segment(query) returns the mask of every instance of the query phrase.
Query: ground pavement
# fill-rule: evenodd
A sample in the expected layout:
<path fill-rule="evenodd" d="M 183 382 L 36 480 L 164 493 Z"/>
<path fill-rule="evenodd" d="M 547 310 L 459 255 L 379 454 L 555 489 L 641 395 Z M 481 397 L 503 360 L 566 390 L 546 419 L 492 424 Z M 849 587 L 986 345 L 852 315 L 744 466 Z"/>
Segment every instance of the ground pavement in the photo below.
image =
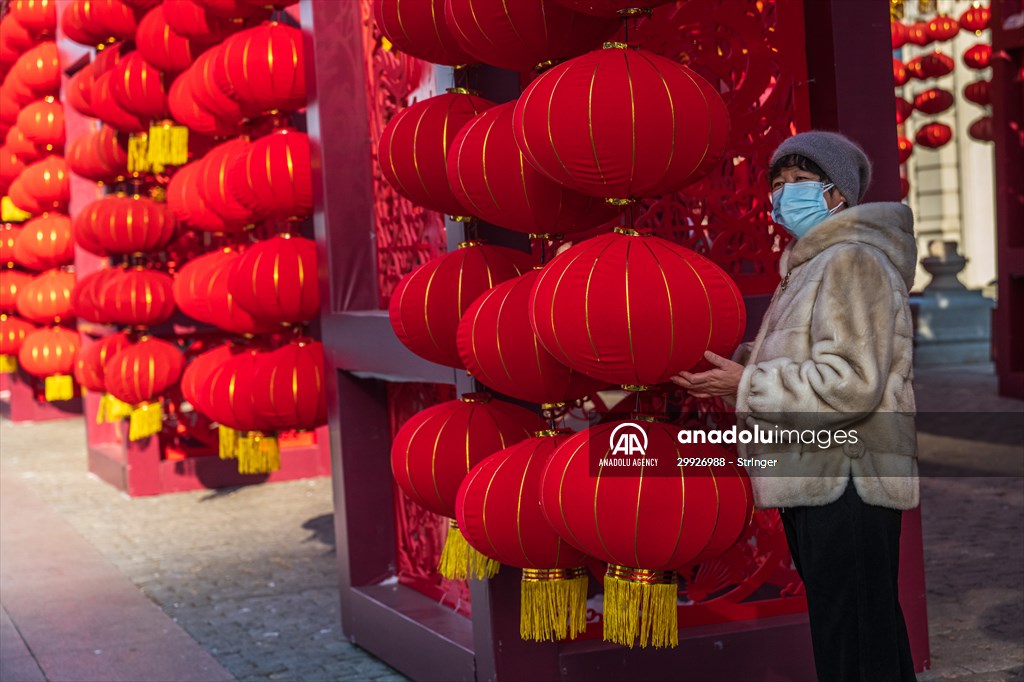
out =
<path fill-rule="evenodd" d="M 224 680 L 399 680 L 405 678 L 345 640 L 340 631 L 329 483 L 323 479 L 132 500 L 85 473 L 84 436 L 80 420 L 34 425 L 0 425 L 0 680 Z M 921 477 L 932 668 L 921 681 L 950 680 L 981 682 L 1024 679 L 1024 480 L 1019 475 L 1021 437 L 996 413 L 1021 410 L 1024 403 L 996 399 L 991 375 L 967 369 L 920 373 L 917 383 L 921 410 L 968 409 L 998 415 L 993 421 L 934 419 L 920 437 L 926 476 Z"/>

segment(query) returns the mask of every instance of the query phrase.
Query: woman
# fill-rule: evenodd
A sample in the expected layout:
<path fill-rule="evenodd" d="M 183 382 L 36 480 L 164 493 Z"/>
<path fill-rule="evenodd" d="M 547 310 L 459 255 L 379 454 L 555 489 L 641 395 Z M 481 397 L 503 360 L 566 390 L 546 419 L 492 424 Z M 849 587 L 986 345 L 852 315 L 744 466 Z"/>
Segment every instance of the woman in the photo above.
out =
<path fill-rule="evenodd" d="M 707 353 L 715 369 L 697 374 L 682 372 L 672 380 L 696 396 L 735 399 L 738 420 L 752 426 L 808 429 L 829 434 L 818 442 L 741 446 L 742 456 L 768 456 L 779 461 L 775 468 L 751 470 L 757 507 L 779 509 L 794 563 L 805 584 L 816 670 L 820 682 L 915 680 L 906 629 L 897 594 L 901 510 L 917 507 L 918 495 L 912 378 L 912 323 L 907 299 L 917 263 L 911 210 L 899 203 L 861 203 L 870 180 L 870 162 L 857 144 L 834 132 L 812 131 L 789 138 L 773 154 L 770 170 L 774 220 L 794 237 L 779 260 L 782 278 L 754 342 L 740 347 L 733 361 Z"/>

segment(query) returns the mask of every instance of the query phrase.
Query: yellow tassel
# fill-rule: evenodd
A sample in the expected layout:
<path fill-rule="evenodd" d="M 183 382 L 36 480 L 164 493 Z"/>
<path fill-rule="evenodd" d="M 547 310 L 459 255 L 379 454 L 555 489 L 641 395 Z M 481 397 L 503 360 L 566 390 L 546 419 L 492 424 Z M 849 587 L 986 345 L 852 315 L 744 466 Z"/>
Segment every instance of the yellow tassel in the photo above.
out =
<path fill-rule="evenodd" d="M 101 424 L 107 422 L 107 406 L 109 399 L 109 394 L 105 393 L 100 396 L 100 398 L 97 406 L 96 421 L 97 424 Z"/>
<path fill-rule="evenodd" d="M 188 128 L 172 125 L 168 123 L 163 123 L 159 125 L 151 126 L 148 134 L 149 138 L 146 153 L 146 159 L 148 164 L 159 172 L 167 165 L 181 166 L 187 162 L 188 146 Z"/>
<path fill-rule="evenodd" d="M 0 219 L 4 222 L 20 223 L 25 221 L 32 217 L 32 213 L 25 211 L 16 205 L 9 196 L 3 196 L 0 200 Z"/>
<path fill-rule="evenodd" d="M 18 368 L 18 364 L 16 356 L 10 355 L 0 355 L 0 374 L 11 374 L 17 372 Z"/>
<path fill-rule="evenodd" d="M 237 443 L 238 471 L 243 474 L 259 474 L 268 473 L 280 469 L 280 451 L 276 436 L 256 431 L 249 431 L 238 437 Z"/>
<path fill-rule="evenodd" d="M 148 156 L 149 138 L 147 133 L 137 133 L 131 135 L 128 140 L 127 159 L 127 166 L 130 173 L 143 173 L 151 171 L 160 172 L 163 168 L 158 168 L 149 162 Z"/>
<path fill-rule="evenodd" d="M 44 383 L 44 395 L 47 402 L 63 401 L 72 399 L 74 396 L 74 383 L 71 375 L 53 375 L 45 378 Z"/>
<path fill-rule="evenodd" d="M 219 455 L 220 459 L 233 459 L 237 458 L 238 441 L 238 432 L 221 424 L 218 429 L 219 451 Z"/>
<path fill-rule="evenodd" d="M 604 583 L 604 640 L 627 646 L 631 648 L 638 642 L 641 647 L 653 646 L 658 647 L 678 646 L 677 596 L 678 590 L 676 574 L 672 571 L 659 571 L 631 568 L 609 564 Z"/>
<path fill-rule="evenodd" d="M 163 429 L 163 414 L 161 402 L 152 402 L 142 404 L 131 411 L 129 423 L 129 441 L 140 440 L 158 433 Z"/>
<path fill-rule="evenodd" d="M 500 563 L 480 553 L 469 545 L 459 529 L 456 522 L 453 518 L 449 524 L 449 530 L 443 547 L 438 569 L 439 574 L 448 579 L 466 579 L 472 577 L 478 579 L 490 578 L 496 576 L 500 567 Z"/>
<path fill-rule="evenodd" d="M 111 394 L 107 393 L 101 398 L 100 411 L 96 417 L 99 424 L 101 416 L 103 422 L 117 422 L 127 417 L 131 416 L 133 409 L 131 405 L 117 398 Z"/>
<path fill-rule="evenodd" d="M 585 567 L 567 569 L 523 569 L 521 593 L 520 635 L 523 640 L 534 641 L 555 641 L 574 638 L 586 630 L 586 606 L 588 582 Z"/>

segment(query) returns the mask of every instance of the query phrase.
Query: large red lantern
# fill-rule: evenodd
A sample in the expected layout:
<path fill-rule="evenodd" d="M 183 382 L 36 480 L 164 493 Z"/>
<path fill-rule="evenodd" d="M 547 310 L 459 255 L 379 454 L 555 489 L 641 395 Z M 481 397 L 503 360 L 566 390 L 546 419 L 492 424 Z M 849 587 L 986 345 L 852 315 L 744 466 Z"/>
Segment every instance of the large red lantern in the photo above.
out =
<path fill-rule="evenodd" d="M 175 0 L 164 2 L 165 19 L 172 30 L 181 35 L 201 43 L 210 44 L 218 43 L 231 34 L 248 27 L 262 20 L 259 16 L 237 19 L 218 15 L 208 10 L 208 5 L 202 0 Z"/>
<path fill-rule="evenodd" d="M 972 69 L 979 70 L 989 67 L 991 61 L 992 51 L 992 45 L 984 43 L 977 43 L 965 51 L 963 55 L 963 60 L 966 66 Z"/>
<path fill-rule="evenodd" d="M 43 328 L 30 332 L 25 336 L 18 354 L 18 365 L 29 374 L 44 379 L 44 394 L 47 401 L 69 400 L 74 397 L 74 386 L 72 375 L 76 355 L 80 346 L 79 336 L 77 332 L 57 326 Z"/>
<path fill-rule="evenodd" d="M 944 41 L 949 40 L 955 36 L 959 32 L 960 28 L 957 21 L 951 17 L 941 14 L 928 21 L 926 30 L 929 37 L 932 41 Z"/>
<path fill-rule="evenodd" d="M 932 88 L 918 94 L 914 100 L 914 105 L 916 109 L 926 114 L 935 115 L 947 110 L 953 105 L 954 99 L 953 95 L 949 91 L 939 88 Z"/>
<path fill-rule="evenodd" d="M 94 214 L 96 218 L 92 228 L 96 241 L 105 252 L 118 255 L 142 254 L 162 249 L 172 241 L 175 235 L 175 224 L 173 216 L 167 206 L 145 197 L 116 195 L 97 200 L 99 206 Z"/>
<path fill-rule="evenodd" d="M 41 271 L 72 263 L 74 259 L 74 245 L 70 218 L 62 214 L 51 213 L 42 215 L 27 222 L 19 235 L 15 244 L 15 257 L 23 266 L 32 270 Z"/>
<path fill-rule="evenodd" d="M 220 44 L 203 53 L 186 72 L 191 80 L 190 91 L 199 106 L 215 116 L 228 121 L 249 119 L 255 112 L 244 108 L 240 102 L 232 96 L 228 83 L 225 64 L 223 59 L 224 45 Z"/>
<path fill-rule="evenodd" d="M 171 85 L 168 96 L 168 105 L 174 119 L 191 130 L 204 134 L 219 137 L 237 133 L 241 122 L 237 120 L 233 122 L 216 116 L 199 104 L 193 94 L 193 71 L 188 70 L 178 76 Z"/>
<path fill-rule="evenodd" d="M 954 67 L 954 63 L 953 59 L 944 53 L 937 50 L 919 57 L 920 69 L 921 74 L 917 77 L 922 79 L 929 78 L 938 78 L 952 73 Z"/>
<path fill-rule="evenodd" d="M 144 121 L 165 118 L 170 115 L 163 73 L 155 67 L 147 63 L 139 51 L 132 51 L 123 57 L 113 69 L 113 75 L 110 81 L 110 92 L 120 107 Z"/>
<path fill-rule="evenodd" d="M 13 14 L 9 13 L 0 20 L 0 44 L 4 52 L 13 53 L 13 57 L 5 59 L 3 63 L 5 67 L 14 63 L 20 55 L 29 49 L 36 43 L 36 39 L 27 28 L 23 26 Z"/>
<path fill-rule="evenodd" d="M 136 27 L 135 16 L 130 6 L 120 0 L 73 0 L 64 10 L 61 23 L 63 32 L 75 42 L 92 47 L 134 37 Z"/>
<path fill-rule="evenodd" d="M 14 247 L 18 236 L 23 228 L 21 226 L 10 223 L 0 223 L 0 272 L 12 267 L 16 264 Z"/>
<path fill-rule="evenodd" d="M 244 225 L 229 227 L 221 216 L 212 210 L 203 197 L 197 183 L 202 161 L 190 163 L 178 169 L 171 179 L 166 192 L 167 204 L 178 222 L 185 223 L 195 229 L 212 232 L 239 232 Z"/>
<path fill-rule="evenodd" d="M 964 95 L 967 100 L 980 106 L 987 106 L 991 104 L 991 81 L 987 80 L 979 80 L 967 84 L 964 89 Z"/>
<path fill-rule="evenodd" d="M 936 122 L 932 122 L 927 124 L 918 130 L 915 136 L 916 143 L 920 146 L 932 149 L 936 149 L 942 147 L 950 141 L 952 137 L 952 130 L 948 125 Z"/>
<path fill-rule="evenodd" d="M 520 276 L 498 284 L 478 297 L 463 316 L 458 329 L 458 349 L 465 367 L 474 378 L 501 393 L 534 403 L 557 404 L 581 398 L 607 386 L 606 382 L 583 375 L 558 361 L 541 344 L 530 326 L 529 297 L 540 271 L 533 270 Z"/>
<path fill-rule="evenodd" d="M 15 151 L 7 145 L 3 145 L 0 149 L 0 187 L 5 195 L 7 190 L 26 167 L 25 163 L 20 159 Z"/>
<path fill-rule="evenodd" d="M 28 285 L 33 279 L 32 275 L 27 274 L 16 270 L 6 269 L 0 269 L 0 312 L 5 313 L 13 313 L 17 311 L 17 303 L 18 293 Z"/>
<path fill-rule="evenodd" d="M 110 255 L 100 245 L 95 234 L 95 230 L 100 219 L 102 204 L 93 201 L 77 213 L 73 220 L 73 233 L 76 244 L 90 253 L 104 257 Z"/>
<path fill-rule="evenodd" d="M 125 267 L 111 267 L 101 269 L 83 277 L 77 281 L 71 297 L 72 307 L 76 318 L 100 324 L 106 324 L 111 321 L 106 318 L 100 296 L 101 292 L 105 286 L 123 275 Z"/>
<path fill-rule="evenodd" d="M 600 16 L 615 17 L 620 17 L 631 10 L 638 9 L 651 8 L 671 2 L 671 0 L 556 0 L 561 4 L 576 11 Z"/>
<path fill-rule="evenodd" d="M 977 119 L 970 124 L 968 131 L 969 135 L 975 140 L 985 142 L 992 142 L 994 139 L 994 130 L 993 119 L 991 115 L 987 115 Z"/>
<path fill-rule="evenodd" d="M 899 21 L 895 20 L 891 20 L 890 24 L 891 40 L 891 45 L 893 50 L 899 49 L 908 41 L 908 30 L 906 25 Z"/>
<path fill-rule="evenodd" d="M 90 62 L 74 73 L 69 80 L 64 93 L 65 101 L 74 109 L 83 115 L 95 118 L 95 113 L 91 103 L 94 86 L 94 63 Z"/>
<path fill-rule="evenodd" d="M 746 475 L 726 465 L 731 455 L 719 445 L 681 445 L 677 439 L 679 427 L 653 422 L 631 421 L 602 424 L 572 436 L 549 456 L 541 481 L 541 503 L 544 516 L 559 535 L 579 549 L 610 564 L 604 582 L 604 639 L 632 647 L 638 639 L 640 646 L 674 646 L 678 645 L 676 569 L 704 556 L 709 545 L 725 546 L 739 538 L 735 523 L 718 523 L 720 519 L 751 518 L 753 497 L 722 496 L 717 484 L 723 470 L 730 476 Z M 616 467 L 617 447 L 623 438 L 632 438 L 643 446 L 644 465 Z M 721 467 L 675 466 L 682 456 L 721 459 Z"/>
<path fill-rule="evenodd" d="M 976 3 L 970 7 L 960 16 L 959 23 L 960 29 L 966 31 L 972 31 L 977 35 L 979 35 L 988 28 L 991 18 L 991 7 L 980 5 Z"/>
<path fill-rule="evenodd" d="M 467 242 L 457 250 L 434 259 L 416 269 L 398 283 L 390 300 L 389 313 L 392 327 L 401 342 L 417 355 L 436 363 L 457 368 L 463 367 L 457 345 L 458 324 L 462 316 L 477 297 L 496 284 L 524 273 L 531 268 L 531 259 L 527 254 L 507 248 L 488 245 L 477 242 Z"/>
<path fill-rule="evenodd" d="M 25 338 L 28 334 L 36 329 L 33 325 L 15 316 L 0 313 L 0 374 L 10 374 L 17 371 L 17 356 Z"/>
<path fill-rule="evenodd" d="M 255 318 L 265 322 L 277 324 L 302 323 L 316 318 L 320 311 L 319 285 L 316 244 L 312 240 L 294 236 L 279 236 L 254 244 L 243 253 L 228 284 L 235 301 Z"/>
<path fill-rule="evenodd" d="M 38 147 L 27 138 L 22 130 L 15 124 L 8 131 L 5 137 L 5 146 L 15 154 L 23 163 L 28 164 L 39 160 L 44 157 L 45 152 L 42 148 Z"/>
<path fill-rule="evenodd" d="M 902 123 L 908 119 L 913 112 L 914 108 L 913 104 L 901 97 L 895 96 L 896 122 L 898 124 Z"/>
<path fill-rule="evenodd" d="M 472 469 L 461 484 L 456 501 L 456 517 L 459 528 L 469 544 L 480 553 L 501 563 L 522 568 L 520 634 L 524 640 L 542 641 L 574 638 L 586 629 L 587 572 L 583 565 L 587 557 L 555 533 L 544 517 L 540 507 L 540 490 L 541 476 L 547 459 L 556 447 L 568 439 L 568 434 L 550 430 L 506 448 L 486 458 Z"/>
<path fill-rule="evenodd" d="M 404 109 L 389 122 L 382 134 L 378 146 L 378 159 L 383 176 L 395 190 L 410 200 L 427 208 L 452 215 L 464 215 L 466 210 L 453 193 L 447 174 L 447 155 L 456 133 L 478 113 L 493 106 L 492 102 L 463 91 L 454 90 L 425 100 Z"/>
<path fill-rule="evenodd" d="M 81 350 L 76 357 L 74 372 L 75 381 L 81 386 L 89 391 L 106 392 L 104 377 L 105 368 L 109 361 L 118 353 L 131 345 L 131 341 L 126 333 L 120 332 L 102 337 Z"/>
<path fill-rule="evenodd" d="M 528 162 L 550 178 L 588 195 L 623 201 L 675 192 L 702 177 L 723 155 L 729 131 L 729 114 L 717 89 L 694 72 L 680 63 L 643 50 L 612 47 L 589 53 L 548 70 L 528 86 L 516 104 L 514 122 L 516 138 Z"/>
<path fill-rule="evenodd" d="M 285 345 L 273 351 L 261 354 L 256 357 L 253 369 L 254 379 L 253 407 L 258 417 L 275 430 L 312 430 L 327 423 L 326 393 L 323 347 L 321 343 L 306 339 L 301 339 Z"/>
<path fill-rule="evenodd" d="M 528 164 L 515 140 L 513 125 L 514 102 L 508 102 L 486 110 L 467 123 L 455 138 L 448 155 L 448 179 L 458 201 L 473 215 L 496 225 L 521 232 L 539 234 L 567 234 L 592 228 L 612 220 L 619 213 L 618 209 L 596 198 L 572 190 L 551 180 Z"/>
<path fill-rule="evenodd" d="M 471 63 L 474 59 L 459 45 L 445 19 L 445 0 L 373 0 L 373 11 L 376 24 L 381 33 L 397 50 L 413 57 L 438 64 L 455 65 Z"/>
<path fill-rule="evenodd" d="M 129 440 L 138 440 L 159 433 L 163 425 L 163 410 L 158 398 L 177 382 L 184 366 L 184 356 L 175 344 L 150 336 L 144 336 L 135 343 L 128 346 L 110 358 L 104 370 L 104 384 L 107 391 L 118 400 L 132 406 L 129 425 Z"/>
<path fill-rule="evenodd" d="M 299 220 L 311 216 L 313 209 L 313 193 L 311 172 L 309 139 L 306 134 L 292 130 L 283 130 L 260 138 L 251 144 L 245 153 L 237 155 L 228 167 L 227 182 L 228 191 L 236 201 L 249 209 L 256 219 L 270 218 Z"/>
<path fill-rule="evenodd" d="M 271 2 L 262 4 L 250 3 L 243 0 L 201 0 L 201 3 L 208 12 L 214 15 L 231 19 L 266 18 L 271 12 Z"/>
<path fill-rule="evenodd" d="M 58 51 L 54 41 L 44 41 L 26 52 L 19 58 L 11 74 L 38 96 L 56 95 L 60 88 L 61 76 Z"/>
<path fill-rule="evenodd" d="M 585 374 L 615 384 L 644 388 L 666 382 L 672 375 L 700 364 L 707 349 L 728 358 L 742 337 L 745 327 L 745 310 L 742 297 L 730 277 L 710 260 L 667 240 L 618 229 L 612 233 L 584 241 L 561 253 L 540 272 L 531 297 L 531 324 L 544 347 L 561 362 Z"/>
<path fill-rule="evenodd" d="M 148 130 L 148 122 L 127 110 L 114 98 L 112 90 L 112 79 L 116 75 L 113 69 L 98 75 L 94 79 L 90 103 L 97 118 L 120 131 L 128 133 L 143 132 Z"/>
<path fill-rule="evenodd" d="M 44 159 L 29 165 L 12 185 L 10 192 L 11 199 L 21 208 L 35 214 L 51 211 L 62 212 L 66 210 L 69 199 L 68 169 L 65 160 L 59 156 L 49 156 Z"/>
<path fill-rule="evenodd" d="M 57 324 L 68 321 L 74 316 L 71 301 L 71 293 L 75 286 L 74 274 L 54 269 L 40 274 L 18 288 L 16 302 L 17 313 L 28 321 L 38 324 Z"/>
<path fill-rule="evenodd" d="M 128 269 L 113 277 L 99 290 L 97 297 L 101 313 L 110 323 L 144 329 L 155 326 L 167 321 L 176 312 L 172 291 L 173 279 L 164 273 L 137 266 Z"/>
<path fill-rule="evenodd" d="M 237 159 L 243 157 L 249 151 L 250 143 L 246 138 L 237 138 L 223 143 L 215 147 L 206 154 L 198 164 L 198 170 L 193 178 L 202 196 L 205 206 L 223 221 L 225 230 L 236 231 L 254 223 L 255 218 L 251 209 L 239 202 L 228 189 L 227 175 L 229 166 Z"/>
<path fill-rule="evenodd" d="M 907 42 L 920 47 L 926 46 L 933 41 L 929 34 L 927 24 L 923 22 L 917 22 L 907 26 Z"/>
<path fill-rule="evenodd" d="M 193 259 L 180 269 L 175 279 L 174 296 L 184 312 L 195 319 L 214 325 L 228 332 L 249 335 L 271 331 L 276 325 L 255 318 L 239 305 L 229 285 L 239 264 L 241 256 L 237 251 L 225 248 Z"/>
<path fill-rule="evenodd" d="M 602 18 L 573 11 L 552 0 L 537 0 L 532 2 L 495 3 L 476 0 L 445 0 L 445 15 L 448 26 L 463 49 L 478 60 L 491 65 L 519 71 L 532 69 L 542 70 L 565 59 L 577 56 L 600 45 L 601 41 L 618 30 L 620 23 L 616 18 Z"/>
<path fill-rule="evenodd" d="M 65 140 L 63 106 L 51 97 L 30 104 L 22 109 L 18 116 L 17 125 L 29 141 L 48 150 L 60 149 L 64 147 Z"/>
<path fill-rule="evenodd" d="M 230 345 L 226 343 L 205 351 L 194 358 L 183 370 L 180 382 L 180 387 L 183 398 L 199 411 L 205 412 L 201 404 L 206 387 L 206 383 L 215 370 L 232 357 L 233 353 Z"/>
<path fill-rule="evenodd" d="M 899 163 L 903 164 L 909 159 L 913 150 L 913 143 L 907 138 L 902 136 L 898 136 L 898 153 Z"/>
<path fill-rule="evenodd" d="M 275 21 L 233 34 L 224 43 L 220 58 L 223 59 L 228 87 L 231 95 L 243 104 L 246 110 L 258 113 L 299 110 L 306 107 L 305 69 L 303 55 L 302 31 Z"/>
<path fill-rule="evenodd" d="M 448 401 L 421 411 L 408 420 L 393 438 L 391 453 L 392 472 L 399 487 L 412 501 L 433 512 L 453 519 L 442 554 L 439 572 L 446 577 L 466 578 L 470 575 L 481 577 L 493 575 L 499 565 L 470 549 L 454 522 L 459 487 L 471 468 L 488 456 L 527 438 L 546 427 L 541 418 L 521 407 L 492 399 L 486 394 L 465 394 L 461 399 Z"/>
<path fill-rule="evenodd" d="M 16 18 L 19 24 L 36 36 L 52 36 L 56 30 L 56 0 L 14 0 L 9 6 L 11 15 Z"/>
<path fill-rule="evenodd" d="M 159 3 L 149 11 L 139 23 L 136 32 L 136 40 L 137 48 L 146 62 L 167 74 L 176 74 L 182 72 L 192 64 L 197 56 L 205 49 L 206 45 L 178 33 L 171 28 L 165 17 L 165 3 Z"/>

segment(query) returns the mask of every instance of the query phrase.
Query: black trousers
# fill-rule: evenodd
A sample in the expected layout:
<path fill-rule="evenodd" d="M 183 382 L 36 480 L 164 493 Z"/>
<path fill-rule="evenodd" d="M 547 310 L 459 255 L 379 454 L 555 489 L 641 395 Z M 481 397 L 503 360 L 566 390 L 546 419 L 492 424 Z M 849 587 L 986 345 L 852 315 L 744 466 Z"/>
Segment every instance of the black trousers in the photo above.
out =
<path fill-rule="evenodd" d="M 781 511 L 781 517 L 795 566 L 805 584 L 816 672 L 819 682 L 903 682 L 916 680 L 905 622 L 898 600 L 898 574 L 901 519 L 901 511 L 869 505 L 861 500 L 851 479 L 844 493 L 837 501 L 824 506 L 787 508 Z"/>

